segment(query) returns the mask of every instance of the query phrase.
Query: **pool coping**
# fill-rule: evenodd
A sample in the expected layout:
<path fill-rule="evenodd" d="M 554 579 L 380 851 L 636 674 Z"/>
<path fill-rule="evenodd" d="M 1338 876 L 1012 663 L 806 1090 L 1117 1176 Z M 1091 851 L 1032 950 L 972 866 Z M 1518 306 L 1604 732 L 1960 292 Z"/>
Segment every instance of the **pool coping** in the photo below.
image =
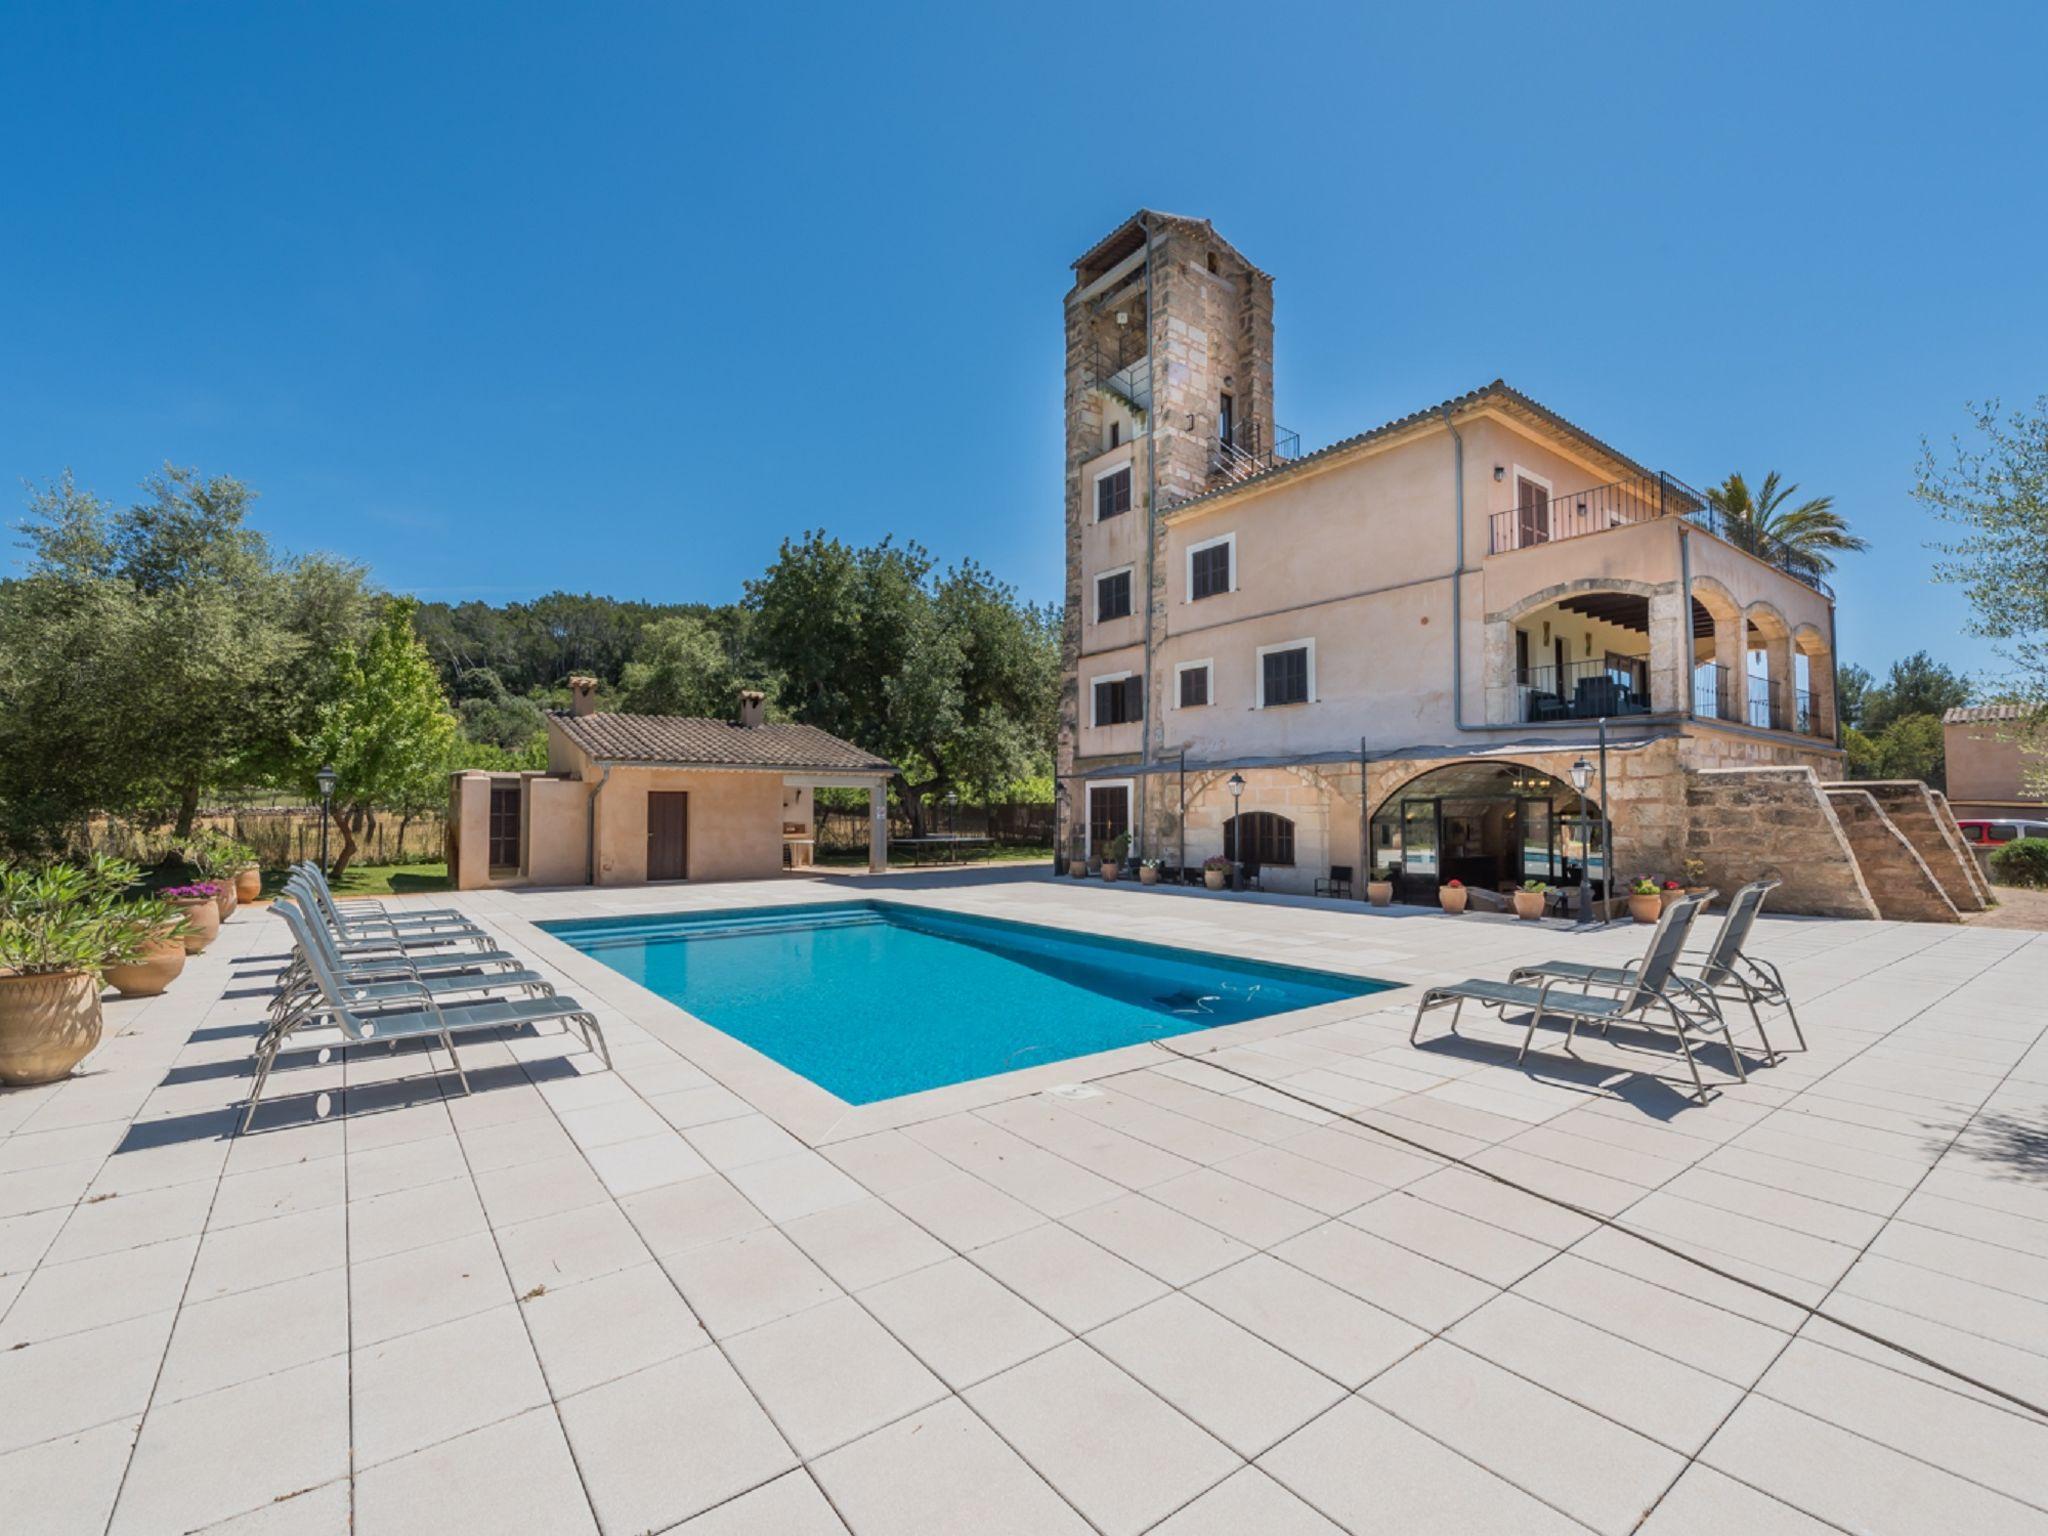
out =
<path fill-rule="evenodd" d="M 807 1146 L 815 1148 L 1074 1084 L 1083 1084 L 1176 1059 L 1205 1055 L 1418 1002 L 1426 979 L 1403 980 L 1363 969 L 1323 964 L 1291 967 L 1386 983 L 1379 991 L 1170 1038 L 1172 1048 L 1153 1040 L 855 1106 L 801 1075 L 550 933 L 540 923 L 580 920 L 565 913 L 531 918 L 508 906 L 494 906 L 489 915 L 512 947 L 523 947 L 567 979 L 576 994 L 605 1004 L 667 1045 Z M 940 898 L 944 893 L 899 891 L 872 898 L 971 916 L 980 915 Z M 785 900 L 739 901 L 724 911 L 847 901 L 844 890 L 830 889 Z M 1224 957 L 1270 965 L 1289 964 L 1243 946 L 1227 950 Z M 1009 920 L 1030 927 L 1088 932 L 1086 924 Z M 714 909 L 682 907 L 677 915 L 695 916 Z M 633 915 L 653 915 L 659 908 L 636 905 Z M 1205 951 L 1161 942 L 1155 947 Z"/>

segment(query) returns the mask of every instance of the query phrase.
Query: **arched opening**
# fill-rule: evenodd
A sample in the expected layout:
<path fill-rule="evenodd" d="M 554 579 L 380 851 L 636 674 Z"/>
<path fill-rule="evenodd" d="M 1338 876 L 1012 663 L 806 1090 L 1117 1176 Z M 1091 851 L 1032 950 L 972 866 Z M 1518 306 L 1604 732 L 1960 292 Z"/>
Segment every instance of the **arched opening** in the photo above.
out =
<path fill-rule="evenodd" d="M 1745 610 L 1746 628 L 1745 672 L 1746 724 L 1759 729 L 1791 729 L 1793 716 L 1793 670 L 1791 628 L 1782 614 L 1768 603 L 1755 603 Z"/>
<path fill-rule="evenodd" d="M 1650 600 L 1647 594 L 1623 591 L 1577 592 L 1517 615 L 1510 622 L 1515 697 L 1512 718 L 1519 721 L 1587 719 L 1651 712 L 1650 658 Z"/>
<path fill-rule="evenodd" d="M 1241 813 L 1225 820 L 1223 830 L 1225 858 L 1245 863 L 1248 873 L 1267 867 L 1292 867 L 1295 862 L 1295 827 L 1293 821 L 1276 813 L 1259 811 Z"/>
<path fill-rule="evenodd" d="M 1745 622 L 1741 608 L 1724 586 L 1710 578 L 1696 578 L 1692 594 L 1692 695 L 1694 715 L 1707 719 L 1741 720 L 1746 712 L 1746 661 Z"/>
<path fill-rule="evenodd" d="M 1439 886 L 1453 877 L 1474 888 L 1501 892 L 1532 878 L 1575 887 L 1582 863 L 1588 865 L 1597 898 L 1607 893 L 1599 806 L 1589 797 L 1581 797 L 1570 783 L 1520 763 L 1489 761 L 1452 764 L 1423 773 L 1388 795 L 1370 820 L 1371 867 L 1392 869 L 1399 901 L 1435 905 Z"/>
<path fill-rule="evenodd" d="M 1803 623 L 1792 635 L 1793 689 L 1792 728 L 1804 734 L 1832 738 L 1835 731 L 1835 708 L 1833 660 L 1826 638 L 1816 626 Z"/>

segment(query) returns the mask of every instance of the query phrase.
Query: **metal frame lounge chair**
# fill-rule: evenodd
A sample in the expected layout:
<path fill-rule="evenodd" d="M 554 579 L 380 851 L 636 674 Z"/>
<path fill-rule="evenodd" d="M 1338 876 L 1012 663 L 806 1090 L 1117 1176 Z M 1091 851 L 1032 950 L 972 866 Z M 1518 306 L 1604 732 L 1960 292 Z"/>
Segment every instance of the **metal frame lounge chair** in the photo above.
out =
<path fill-rule="evenodd" d="M 1569 1052 L 1580 1021 L 1603 1023 L 1625 1022 L 1674 1031 L 1695 1087 L 1697 1101 L 1704 1105 L 1710 1099 L 1689 1041 L 1692 1032 L 1720 1036 L 1738 1079 L 1747 1082 L 1746 1070 L 1711 994 L 1696 984 L 1675 978 L 1676 963 L 1692 924 L 1712 893 L 1678 901 L 1663 912 L 1642 962 L 1621 996 L 1606 996 L 1559 988 L 1559 978 L 1545 977 L 1535 986 L 1473 978 L 1455 984 L 1428 988 L 1420 1002 L 1411 1031 L 1411 1045 L 1417 1043 L 1422 1017 L 1433 1008 L 1454 1004 L 1450 1030 L 1455 1033 L 1464 1002 L 1472 1001 L 1503 1014 L 1508 1007 L 1529 1009 L 1529 1019 L 1516 1061 L 1524 1060 L 1539 1022 L 1548 1014 L 1568 1020 L 1565 1048 Z"/>
<path fill-rule="evenodd" d="M 452 908 L 426 909 L 415 911 L 387 911 L 379 904 L 367 910 L 344 910 L 316 865 L 295 866 L 284 887 L 310 896 L 337 931 L 347 934 L 386 932 L 418 936 L 443 932 L 457 935 L 482 934 L 482 930 L 472 918 Z M 367 899 L 351 897 L 347 906 L 354 908 L 364 905 Z"/>
<path fill-rule="evenodd" d="M 406 905 L 392 911 L 381 899 L 365 896 L 338 897 L 317 861 L 307 860 L 292 866 L 292 873 L 301 875 L 317 888 L 331 907 L 354 909 L 349 915 L 371 916 L 401 922 L 424 923 L 441 922 L 474 926 L 473 919 L 455 907 L 417 908 Z"/>
<path fill-rule="evenodd" d="M 488 944 L 488 934 L 472 920 L 458 915 L 447 919 L 415 920 L 366 915 L 351 916 L 341 913 L 319 885 L 296 870 L 286 881 L 282 892 L 315 909 L 325 925 L 345 947 L 381 944 L 424 948 L 463 942 Z"/>
<path fill-rule="evenodd" d="M 1680 972 L 1690 969 L 1696 974 L 1675 979 L 1725 1000 L 1741 1002 L 1748 1007 L 1767 1059 L 1775 1062 L 1783 1055 L 1770 1044 L 1758 1004 L 1784 1007 L 1802 1051 L 1808 1049 L 1788 992 L 1776 967 L 1743 951 L 1767 894 L 1783 882 L 1776 880 L 1757 880 L 1740 887 L 1730 900 L 1728 912 L 1712 943 L 1705 950 L 1680 953 L 1677 963 Z M 1519 983 L 1546 976 L 1619 991 L 1633 985 L 1637 962 L 1614 968 L 1576 962 L 1552 961 L 1511 971 L 1509 981 Z"/>
<path fill-rule="evenodd" d="M 329 970 L 317 943 L 301 949 L 320 996 L 310 1013 L 333 1020 L 346 1043 L 363 1044 L 410 1039 L 438 1041 L 448 1053 L 465 1095 L 472 1091 L 452 1039 L 458 1033 L 493 1032 L 561 1019 L 578 1027 L 586 1046 L 600 1053 L 608 1070 L 613 1065 L 601 1026 L 588 1008 L 573 997 L 558 995 L 489 999 L 444 1005 L 420 975 L 404 977 L 413 1007 L 386 1007 L 374 1012 L 367 986 L 342 981 Z M 267 1030 L 257 1051 L 257 1069 L 241 1130 L 251 1126 L 271 1069 L 294 1029 Z M 303 913 L 287 909 L 281 914 L 302 940 L 312 937 L 301 928 Z"/>

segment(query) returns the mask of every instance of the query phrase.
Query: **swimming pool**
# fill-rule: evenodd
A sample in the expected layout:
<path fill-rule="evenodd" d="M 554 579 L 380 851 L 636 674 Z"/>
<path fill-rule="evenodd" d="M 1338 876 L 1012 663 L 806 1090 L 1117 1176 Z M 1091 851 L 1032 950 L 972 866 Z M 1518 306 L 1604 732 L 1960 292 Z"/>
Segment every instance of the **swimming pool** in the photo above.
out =
<path fill-rule="evenodd" d="M 555 921 L 539 927 L 852 1104 L 863 1104 L 1027 1067 L 1374 993 L 1394 983 L 1215 956 L 883 901 L 860 901 L 731 911 Z"/>

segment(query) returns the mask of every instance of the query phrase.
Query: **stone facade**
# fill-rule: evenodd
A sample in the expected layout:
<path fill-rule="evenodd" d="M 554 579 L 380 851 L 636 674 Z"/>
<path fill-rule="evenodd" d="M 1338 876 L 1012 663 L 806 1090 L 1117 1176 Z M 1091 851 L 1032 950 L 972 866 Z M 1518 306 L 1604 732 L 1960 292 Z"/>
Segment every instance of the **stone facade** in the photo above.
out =
<path fill-rule="evenodd" d="M 1912 846 L 1954 909 L 1960 912 L 1984 911 L 1988 905 L 1988 888 L 1980 888 L 1976 862 L 1963 843 L 1941 797 L 1921 781 L 1864 781 L 1846 785 L 1830 785 L 1828 789 L 1851 788 L 1866 793 Z"/>
<path fill-rule="evenodd" d="M 1956 922 L 1961 919 L 1956 907 L 1912 842 L 1886 814 L 1870 791 L 1860 787 L 1828 786 L 1824 792 L 1847 837 L 1861 876 L 1883 918 L 1904 921 Z"/>
<path fill-rule="evenodd" d="M 1755 878 L 1776 878 L 1785 882 L 1770 898 L 1773 910 L 1869 920 L 1880 915 L 1845 829 L 1811 768 L 1724 768 L 1693 771 L 1686 782 L 1686 854 L 1704 867 L 1703 880 L 1726 893 Z"/>

